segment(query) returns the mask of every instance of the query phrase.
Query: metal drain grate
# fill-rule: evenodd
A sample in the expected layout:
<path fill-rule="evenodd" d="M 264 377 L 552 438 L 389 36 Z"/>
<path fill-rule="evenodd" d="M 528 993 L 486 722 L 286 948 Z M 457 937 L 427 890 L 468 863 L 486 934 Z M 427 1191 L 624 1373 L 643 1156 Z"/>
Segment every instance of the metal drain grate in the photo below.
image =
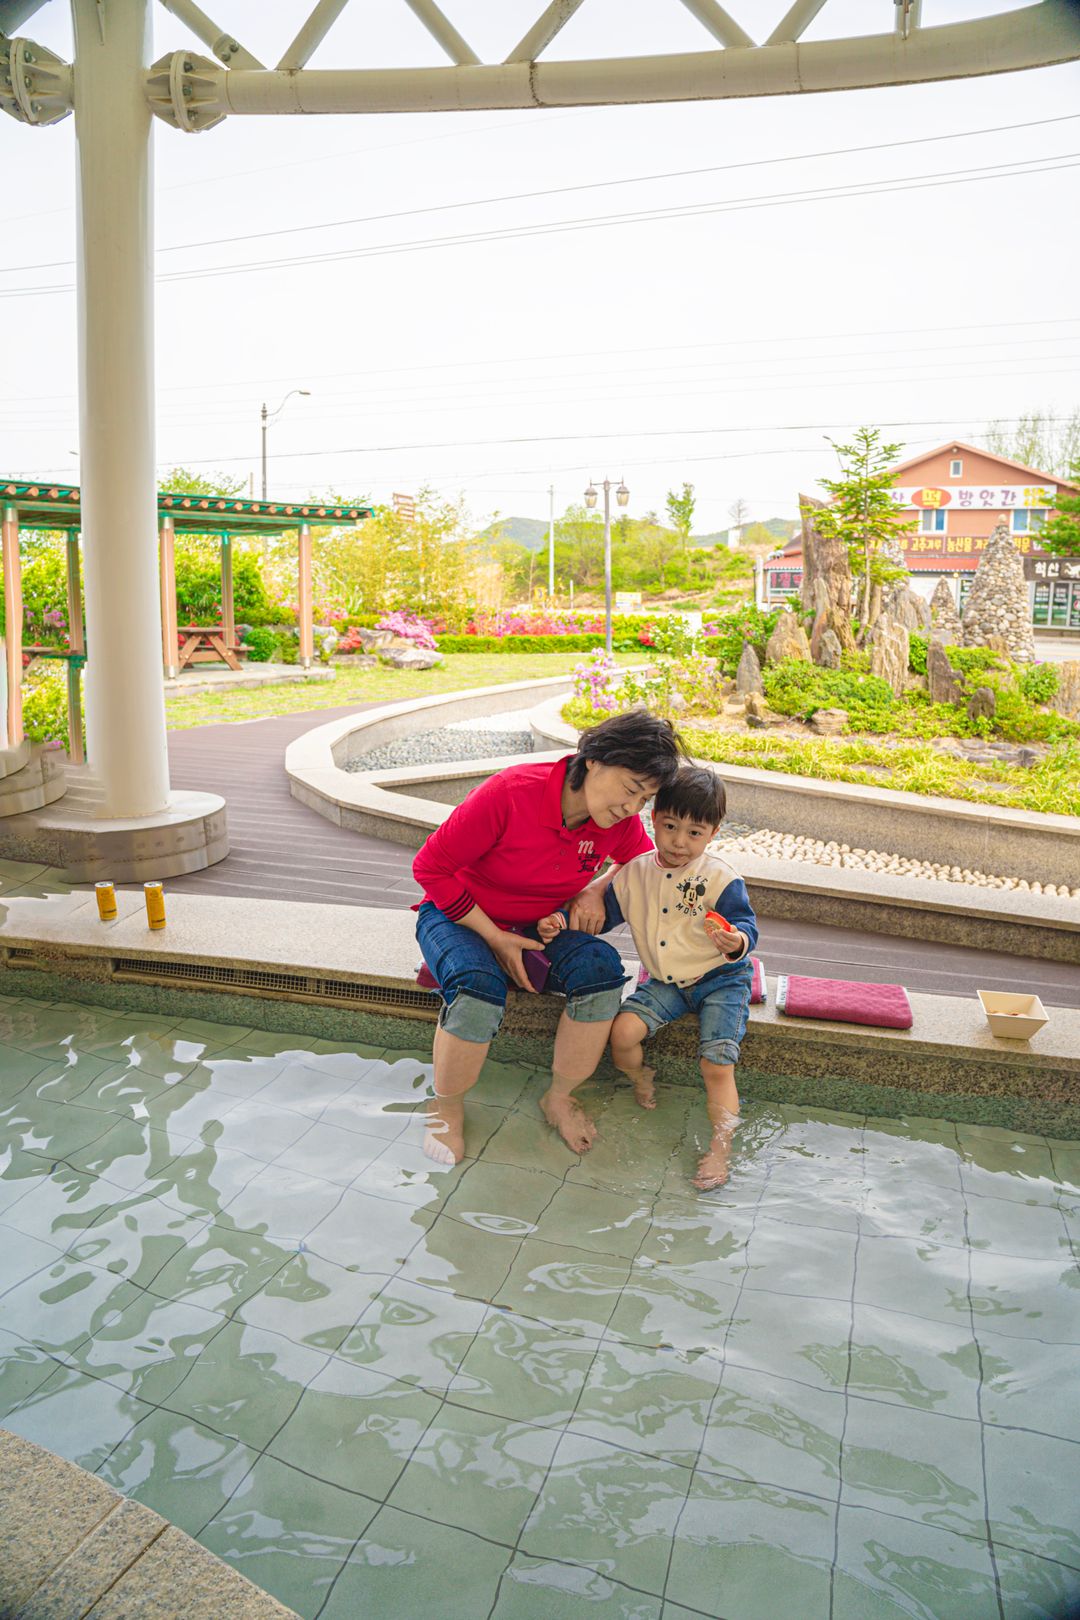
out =
<path fill-rule="evenodd" d="M 225 966 L 153 959 L 121 958 L 114 961 L 113 968 L 115 976 L 179 980 L 300 994 L 310 993 L 317 981 L 306 976 L 259 970 L 241 969 Z"/>
<path fill-rule="evenodd" d="M 183 983 L 193 987 L 218 986 L 245 993 L 329 1004 L 359 1005 L 374 1010 L 394 1011 L 399 1016 L 436 1018 L 439 1000 L 432 992 L 274 971 L 150 958 L 117 958 L 113 963 L 113 978 L 148 983 Z"/>
<path fill-rule="evenodd" d="M 43 959 L 37 950 L 32 948 L 10 947 L 5 951 L 5 962 L 8 967 L 31 966 L 37 967 L 43 965 Z"/>

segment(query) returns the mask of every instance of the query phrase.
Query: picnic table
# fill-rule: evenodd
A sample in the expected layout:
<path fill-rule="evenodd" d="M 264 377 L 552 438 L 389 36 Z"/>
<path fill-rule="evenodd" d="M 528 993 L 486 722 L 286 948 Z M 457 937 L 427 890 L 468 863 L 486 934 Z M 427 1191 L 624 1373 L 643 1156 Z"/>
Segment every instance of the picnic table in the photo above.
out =
<path fill-rule="evenodd" d="M 238 654 L 239 648 L 228 644 L 225 638 L 226 632 L 223 626 L 204 627 L 188 626 L 180 629 L 178 637 L 179 641 L 178 665 L 181 669 L 189 665 L 201 662 L 223 662 L 232 670 L 239 671 L 242 667 Z"/>

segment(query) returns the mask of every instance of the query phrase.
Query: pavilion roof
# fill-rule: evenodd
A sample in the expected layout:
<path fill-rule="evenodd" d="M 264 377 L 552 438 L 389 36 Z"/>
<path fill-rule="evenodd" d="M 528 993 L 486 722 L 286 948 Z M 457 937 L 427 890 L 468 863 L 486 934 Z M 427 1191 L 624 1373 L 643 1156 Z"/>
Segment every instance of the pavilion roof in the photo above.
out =
<path fill-rule="evenodd" d="M 159 491 L 156 499 L 159 517 L 172 515 L 177 532 L 262 534 L 294 530 L 306 523 L 316 526 L 336 524 L 355 524 L 372 515 L 371 506 L 338 506 L 314 503 L 253 501 L 230 497 L 205 496 Z M 25 482 L 0 478 L 0 503 L 13 504 L 18 510 L 20 527 L 48 530 L 81 529 L 81 493 L 78 487 L 67 483 Z"/>

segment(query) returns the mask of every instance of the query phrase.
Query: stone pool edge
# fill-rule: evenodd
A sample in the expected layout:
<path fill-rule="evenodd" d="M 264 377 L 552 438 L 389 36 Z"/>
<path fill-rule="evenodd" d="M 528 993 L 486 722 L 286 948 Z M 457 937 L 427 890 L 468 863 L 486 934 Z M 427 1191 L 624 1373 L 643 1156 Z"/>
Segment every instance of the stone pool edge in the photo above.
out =
<path fill-rule="evenodd" d="M 124 1496 L 81 1467 L 0 1427 L 0 1476 L 4 1481 L 4 1510 L 0 1536 L 0 1555 L 5 1573 L 3 1612 L 14 1620 L 74 1620 L 93 1613 L 103 1600 L 110 1609 L 164 1620 L 184 1616 L 228 1615 L 229 1620 L 299 1620 L 293 1612 L 152 1510 Z"/>

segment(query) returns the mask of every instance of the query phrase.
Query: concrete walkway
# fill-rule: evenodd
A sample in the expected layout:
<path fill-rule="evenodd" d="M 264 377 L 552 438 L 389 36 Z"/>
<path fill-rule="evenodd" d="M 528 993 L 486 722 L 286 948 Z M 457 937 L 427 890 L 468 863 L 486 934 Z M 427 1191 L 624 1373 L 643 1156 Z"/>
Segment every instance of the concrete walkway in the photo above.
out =
<path fill-rule="evenodd" d="M 312 727 L 380 705 L 352 705 L 241 723 L 212 725 L 169 733 L 170 765 L 175 788 L 218 792 L 226 799 L 232 851 L 227 859 L 202 872 L 170 881 L 168 887 L 182 892 L 379 907 L 408 908 L 421 894 L 411 875 L 412 853 L 405 848 L 336 827 L 291 797 L 282 764 L 287 745 Z M 1047 1004 L 1080 1008 L 1080 970 L 1070 965 L 1026 960 L 1014 956 L 783 919 L 762 919 L 759 951 L 769 969 L 825 977 L 901 983 L 914 992 L 973 996 L 976 988 L 1037 992 Z M 628 956 L 628 935 L 617 940 Z"/>

